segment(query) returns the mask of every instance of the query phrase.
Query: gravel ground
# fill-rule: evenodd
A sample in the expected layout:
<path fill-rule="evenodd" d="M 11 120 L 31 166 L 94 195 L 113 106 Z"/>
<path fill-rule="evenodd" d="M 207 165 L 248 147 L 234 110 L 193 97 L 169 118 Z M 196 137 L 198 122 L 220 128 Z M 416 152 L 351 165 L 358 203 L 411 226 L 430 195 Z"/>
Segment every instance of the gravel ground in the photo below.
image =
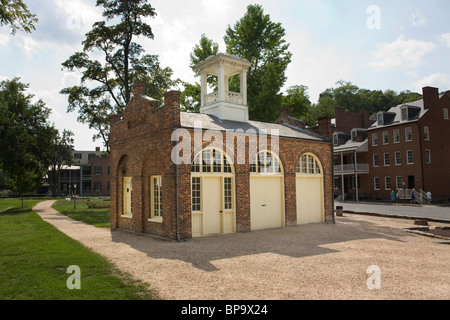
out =
<path fill-rule="evenodd" d="M 320 300 L 424 299 L 429 300 L 450 300 L 450 245 L 441 239 L 403 231 L 403 229 L 416 227 L 413 221 L 409 220 L 346 214 L 342 217 L 336 217 L 336 224 L 321 224 L 291 227 L 281 229 L 198 238 L 179 243 L 126 232 L 100 229 L 70 219 L 50 208 L 52 201 L 47 201 L 37 205 L 34 209 L 44 220 L 52 224 L 61 231 L 110 260 L 121 270 L 146 283 L 152 288 L 157 290 L 162 298 L 172 300 L 301 300 L 305 299 Z M 377 273 L 366 273 L 370 265 L 379 267 L 380 289 L 369 289 L 368 284 L 376 284 L 372 280 Z M 430 223 L 431 227 L 446 226 L 438 223 Z"/>

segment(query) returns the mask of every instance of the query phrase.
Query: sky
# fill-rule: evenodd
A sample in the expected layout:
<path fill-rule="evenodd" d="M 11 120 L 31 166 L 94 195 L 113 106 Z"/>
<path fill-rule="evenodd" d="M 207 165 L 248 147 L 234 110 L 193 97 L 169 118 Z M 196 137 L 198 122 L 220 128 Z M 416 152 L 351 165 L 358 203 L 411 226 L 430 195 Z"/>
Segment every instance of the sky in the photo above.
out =
<path fill-rule="evenodd" d="M 245 1 L 241 0 L 157 0 L 148 1 L 157 12 L 157 16 L 148 20 L 154 34 L 154 39 L 137 39 L 147 54 L 158 54 L 161 66 L 173 68 L 174 76 L 190 83 L 198 82 L 189 66 L 189 56 L 194 46 L 199 43 L 202 34 L 218 43 L 221 52 L 225 52 L 224 34 L 228 26 L 233 26 L 246 13 L 247 5 L 260 3 L 273 22 L 281 23 L 286 32 L 285 39 L 293 58 L 286 72 L 287 80 L 282 91 L 293 85 L 306 85 L 311 102 L 316 103 L 321 92 L 329 88 L 337 87 L 336 82 L 343 80 L 365 89 L 421 92 L 424 86 L 433 86 L 442 91 L 450 91 L 450 21 L 447 16 L 450 11 L 450 0 L 419 1 L 415 0 L 276 0 Z M 79 84 L 80 73 L 63 70 L 61 64 L 76 52 L 81 51 L 85 34 L 91 30 L 94 22 L 102 20 L 102 7 L 95 7 L 96 0 L 24 0 L 31 11 L 40 19 L 31 35 L 20 31 L 12 36 L 9 27 L 0 27 L 0 80 L 12 79 L 18 77 L 29 86 L 29 92 L 45 102 L 53 112 L 49 120 L 61 131 L 65 129 L 75 132 L 75 149 L 80 150 L 94 150 L 96 146 L 104 149 L 102 140 L 92 141 L 93 132 L 87 125 L 77 122 L 78 112 L 67 113 L 67 96 L 60 94 L 61 89 Z"/>

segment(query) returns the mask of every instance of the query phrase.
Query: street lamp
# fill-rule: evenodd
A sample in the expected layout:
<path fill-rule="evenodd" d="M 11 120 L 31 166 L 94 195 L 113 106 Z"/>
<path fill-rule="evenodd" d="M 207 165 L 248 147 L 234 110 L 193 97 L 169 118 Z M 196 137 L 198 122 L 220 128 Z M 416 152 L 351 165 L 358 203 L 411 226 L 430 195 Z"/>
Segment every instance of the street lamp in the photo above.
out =
<path fill-rule="evenodd" d="M 76 210 L 76 196 L 77 198 L 76 193 L 77 185 L 75 182 L 74 187 L 74 210 Z"/>

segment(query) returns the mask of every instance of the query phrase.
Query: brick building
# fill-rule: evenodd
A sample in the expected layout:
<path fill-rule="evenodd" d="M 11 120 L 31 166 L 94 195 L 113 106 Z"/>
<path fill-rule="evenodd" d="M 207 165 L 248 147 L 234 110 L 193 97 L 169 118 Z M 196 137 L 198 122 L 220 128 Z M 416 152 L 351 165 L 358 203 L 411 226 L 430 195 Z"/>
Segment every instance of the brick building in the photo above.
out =
<path fill-rule="evenodd" d="M 145 87 L 141 84 L 135 84 L 133 98 L 122 115 L 111 116 L 111 228 L 118 228 L 176 239 L 184 239 L 212 234 L 242 232 L 310 223 L 333 222 L 331 118 L 321 118 L 313 133 L 291 119 L 285 109 L 277 123 L 263 123 L 249 120 L 246 99 L 246 74 L 249 63 L 239 58 L 220 54 L 204 61 L 197 66 L 202 76 L 202 110 L 199 114 L 180 112 L 180 92 L 174 91 L 165 93 L 163 106 L 145 94 Z M 240 92 L 229 92 L 228 87 L 228 78 L 240 73 L 241 85 Z M 207 93 L 206 77 L 210 74 L 218 75 L 218 92 Z"/>
<path fill-rule="evenodd" d="M 99 147 L 94 151 L 85 151 L 75 150 L 72 152 L 73 156 L 73 164 L 70 166 L 63 166 L 59 172 L 58 187 L 57 193 L 61 196 L 73 195 L 75 193 L 80 196 L 109 196 L 110 162 L 109 158 L 105 152 L 100 151 Z"/>
<path fill-rule="evenodd" d="M 417 192 L 416 198 L 420 199 L 426 192 L 431 191 L 434 200 L 448 200 L 450 196 L 450 170 L 448 166 L 450 159 L 450 147 L 447 140 L 450 135 L 450 126 L 448 111 L 450 107 L 450 91 L 440 95 L 437 88 L 425 87 L 423 91 L 423 99 L 393 107 L 386 112 L 377 113 L 375 122 L 366 128 L 359 129 L 354 127 L 351 135 L 337 132 L 333 133 L 335 160 L 335 195 L 340 195 L 352 199 L 358 199 L 389 200 L 391 190 L 398 191 L 402 198 L 409 198 L 413 188 Z M 347 173 L 347 180 L 352 179 L 352 183 L 348 185 L 342 182 L 343 172 Z"/>

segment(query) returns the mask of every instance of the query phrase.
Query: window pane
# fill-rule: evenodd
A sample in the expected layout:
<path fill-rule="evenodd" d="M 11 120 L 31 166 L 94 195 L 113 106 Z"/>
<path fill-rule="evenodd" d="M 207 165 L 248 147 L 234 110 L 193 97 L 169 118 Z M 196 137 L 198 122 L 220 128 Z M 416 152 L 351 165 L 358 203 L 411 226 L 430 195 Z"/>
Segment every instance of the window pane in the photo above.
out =
<path fill-rule="evenodd" d="M 232 209 L 232 179 L 228 177 L 224 178 L 224 207 L 227 211 L 228 210 Z"/>
<path fill-rule="evenodd" d="M 210 173 L 211 171 L 211 166 L 212 162 L 211 155 L 211 150 L 204 150 L 202 154 L 202 171 L 205 173 Z"/>
<path fill-rule="evenodd" d="M 192 190 L 192 194 L 191 198 L 192 204 L 192 211 L 201 211 L 201 178 L 199 177 L 193 177 L 192 180 L 192 187 L 191 185 Z"/>

